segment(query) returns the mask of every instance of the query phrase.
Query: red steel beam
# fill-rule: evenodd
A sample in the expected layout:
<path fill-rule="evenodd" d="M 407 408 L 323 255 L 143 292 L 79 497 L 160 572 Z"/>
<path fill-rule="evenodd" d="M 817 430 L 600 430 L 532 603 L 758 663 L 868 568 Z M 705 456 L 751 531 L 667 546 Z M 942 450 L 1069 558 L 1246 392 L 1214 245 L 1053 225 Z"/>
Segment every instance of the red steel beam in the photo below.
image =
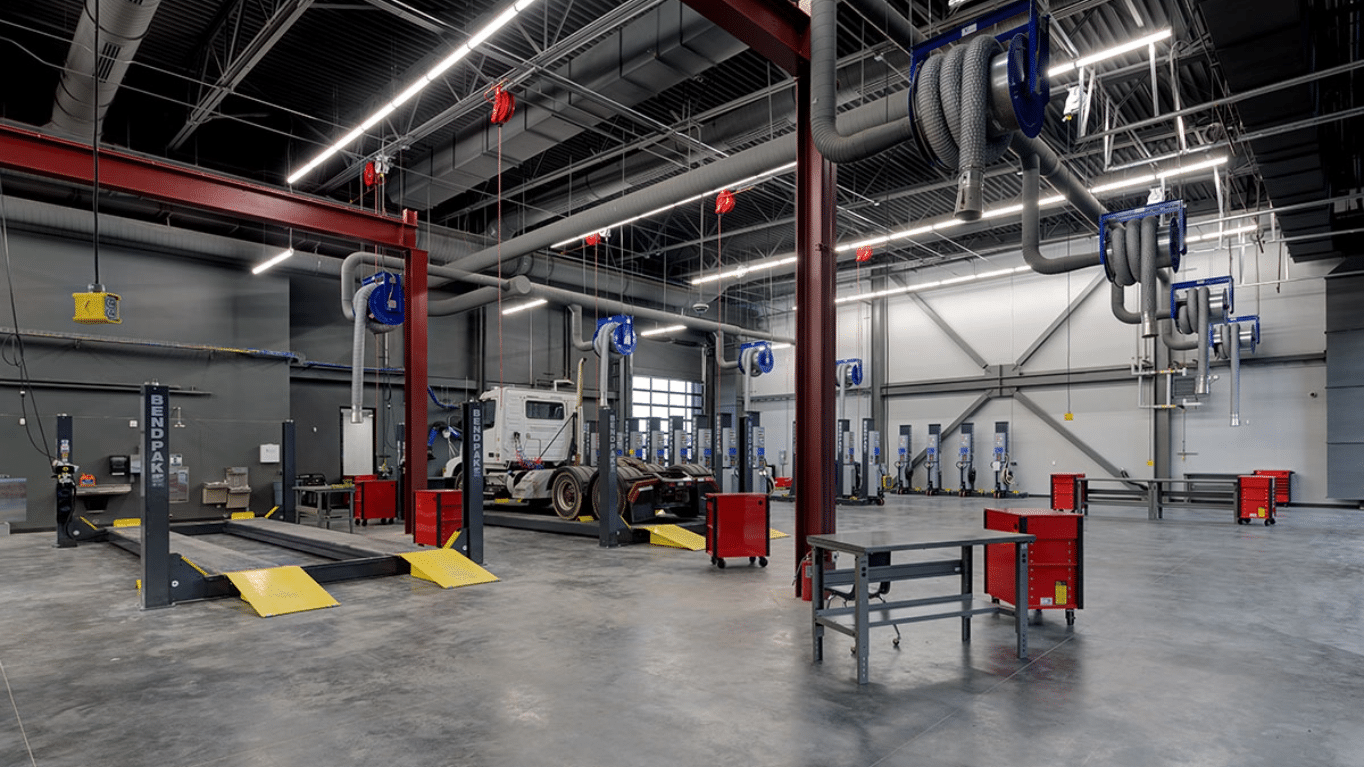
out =
<path fill-rule="evenodd" d="M 810 56 L 809 15 L 794 5 L 783 0 L 682 0 L 689 6 L 721 28 L 792 75 L 797 75 L 803 62 L 808 62 Z"/>
<path fill-rule="evenodd" d="M 430 421 L 427 400 L 428 374 L 428 252 L 423 250 L 409 249 L 405 258 L 406 321 L 403 326 L 404 364 L 405 454 L 403 464 L 404 510 L 405 528 L 408 533 L 414 532 L 416 493 L 427 488 L 427 426 Z"/>
<path fill-rule="evenodd" d="M 796 371 L 796 422 L 794 472 L 796 491 L 795 566 L 798 570 L 808 550 L 806 539 L 809 535 L 835 533 L 835 402 L 836 316 L 834 301 L 837 266 L 835 240 L 836 168 L 816 150 L 810 128 L 810 89 L 808 61 L 797 75 L 798 134 L 797 147 L 797 174 Z M 797 578 L 797 594 L 802 582 Z"/>
<path fill-rule="evenodd" d="M 253 221 L 406 250 L 416 246 L 417 220 L 415 211 L 405 211 L 401 218 L 370 213 L 357 208 L 225 176 L 182 165 L 103 148 L 100 152 L 100 187 Z M 0 167 L 85 185 L 93 185 L 92 153 L 89 145 L 0 124 Z"/>

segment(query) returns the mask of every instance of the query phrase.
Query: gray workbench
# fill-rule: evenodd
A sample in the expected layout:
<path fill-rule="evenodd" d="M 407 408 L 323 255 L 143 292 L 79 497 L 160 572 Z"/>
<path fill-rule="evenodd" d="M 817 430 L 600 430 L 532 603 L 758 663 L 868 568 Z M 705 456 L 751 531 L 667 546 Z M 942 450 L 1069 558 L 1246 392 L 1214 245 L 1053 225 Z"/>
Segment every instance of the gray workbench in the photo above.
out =
<path fill-rule="evenodd" d="M 860 532 L 809 536 L 807 540 L 811 548 L 812 637 L 814 662 L 823 662 L 823 629 L 829 628 L 854 638 L 859 684 L 868 683 L 868 636 L 870 628 L 957 617 L 962 621 L 962 642 L 970 642 L 972 616 L 1008 611 L 981 595 L 980 602 L 974 594 L 973 575 L 974 547 L 995 544 L 1014 544 L 1017 583 L 1027 584 L 1028 545 L 1036 539 L 1034 535 L 975 529 L 965 529 L 936 535 L 932 540 L 917 540 L 886 532 Z M 870 587 L 874 583 L 959 576 L 961 590 L 950 595 L 879 603 L 875 609 L 882 617 L 871 620 Z M 960 558 L 870 566 L 870 557 L 875 554 L 960 548 Z M 853 606 L 834 608 L 826 606 L 822 597 L 826 587 L 853 585 Z M 1027 658 L 1027 610 L 1014 610 L 1018 658 Z M 819 565 L 830 551 L 853 556 L 853 568 L 826 570 Z M 946 610 L 924 611 L 935 606 L 951 606 Z M 853 618 L 851 626 L 839 619 Z"/>

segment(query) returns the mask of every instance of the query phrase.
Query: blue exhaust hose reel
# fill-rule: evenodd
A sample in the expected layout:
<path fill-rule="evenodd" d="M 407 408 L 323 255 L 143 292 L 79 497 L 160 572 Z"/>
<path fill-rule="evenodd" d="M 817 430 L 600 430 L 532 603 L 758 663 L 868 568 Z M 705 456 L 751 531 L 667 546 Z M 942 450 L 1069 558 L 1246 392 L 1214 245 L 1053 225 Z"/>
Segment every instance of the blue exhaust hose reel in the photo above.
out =
<path fill-rule="evenodd" d="M 384 325 L 401 325 L 405 318 L 405 308 L 401 276 L 388 272 L 379 272 L 363 280 L 362 285 L 376 284 L 379 286 L 368 296 L 368 310 L 374 321 Z"/>
<path fill-rule="evenodd" d="M 743 374 L 751 376 L 757 376 L 769 373 L 774 369 L 775 359 L 768 341 L 757 341 L 742 344 L 739 351 L 739 364 Z"/>
<path fill-rule="evenodd" d="M 607 351 L 607 343 L 610 349 L 623 356 L 630 356 L 634 351 L 637 344 L 637 337 L 633 323 L 633 316 L 627 315 L 614 315 L 597 320 L 597 329 L 594 335 L 593 344 L 599 355 Z M 607 334 L 602 334 L 605 328 Z"/>

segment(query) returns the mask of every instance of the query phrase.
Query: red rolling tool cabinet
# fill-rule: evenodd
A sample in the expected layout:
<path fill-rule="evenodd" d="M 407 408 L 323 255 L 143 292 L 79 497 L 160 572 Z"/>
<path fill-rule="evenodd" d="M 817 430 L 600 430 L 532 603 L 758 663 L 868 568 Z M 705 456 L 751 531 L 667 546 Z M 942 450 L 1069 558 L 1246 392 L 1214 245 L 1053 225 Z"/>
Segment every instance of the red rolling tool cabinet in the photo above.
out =
<path fill-rule="evenodd" d="M 726 558 L 748 557 L 750 564 L 756 562 L 765 568 L 770 554 L 770 512 L 768 495 L 762 493 L 709 494 L 706 498 L 706 550 L 711 556 L 711 563 L 724 569 Z"/>
<path fill-rule="evenodd" d="M 1235 507 L 1236 511 L 1236 520 L 1238 524 L 1249 524 L 1255 521 L 1263 521 L 1264 525 L 1268 526 L 1277 524 L 1276 483 L 1275 477 L 1266 475 L 1244 475 L 1237 478 Z"/>
<path fill-rule="evenodd" d="M 1275 478 L 1275 495 L 1276 507 L 1281 507 L 1291 503 L 1291 486 L 1293 471 L 1289 470 L 1255 470 L 1253 474 L 1263 476 L 1271 476 Z"/>
<path fill-rule="evenodd" d="M 1083 608 L 1083 515 L 1073 512 L 1044 509 L 986 509 L 984 513 L 985 528 L 996 531 L 1026 533 L 1036 536 L 1036 541 L 1029 546 L 1026 606 L 1021 605 L 1017 594 L 1014 544 L 1000 544 L 987 547 L 985 579 L 985 591 L 996 601 L 1014 605 L 1015 609 L 1048 610 L 1065 609 L 1067 625 L 1074 625 L 1075 610 Z"/>
<path fill-rule="evenodd" d="M 1074 511 L 1081 512 L 1086 511 L 1085 485 L 1082 481 L 1085 477 L 1085 473 L 1057 473 L 1051 475 L 1051 509 L 1056 510 Z"/>
<path fill-rule="evenodd" d="M 414 542 L 421 545 L 443 546 L 463 528 L 462 490 L 425 490 L 416 492 L 416 507 L 414 517 Z"/>
<path fill-rule="evenodd" d="M 381 480 L 371 475 L 353 477 L 355 488 L 353 507 L 354 518 L 362 524 L 367 524 L 369 520 L 392 520 L 396 517 L 397 499 L 397 480 Z"/>

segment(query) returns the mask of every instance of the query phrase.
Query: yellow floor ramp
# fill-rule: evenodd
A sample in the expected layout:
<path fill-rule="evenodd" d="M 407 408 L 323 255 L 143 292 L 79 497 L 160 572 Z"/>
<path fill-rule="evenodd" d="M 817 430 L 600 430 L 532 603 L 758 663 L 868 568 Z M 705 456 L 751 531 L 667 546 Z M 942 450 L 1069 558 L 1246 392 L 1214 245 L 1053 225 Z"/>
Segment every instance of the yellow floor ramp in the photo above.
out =
<path fill-rule="evenodd" d="M 412 576 L 432 582 L 445 589 L 484 583 L 497 582 L 498 578 L 457 551 L 441 548 L 404 553 L 399 555 L 410 563 Z"/>
<path fill-rule="evenodd" d="M 249 570 L 225 573 L 244 599 L 263 617 L 267 617 L 335 606 L 340 604 L 299 566 L 282 566 L 273 568 Z"/>
<path fill-rule="evenodd" d="M 704 550 L 706 543 L 704 537 L 673 524 L 647 526 L 650 534 L 650 543 L 658 545 L 694 551 Z"/>
<path fill-rule="evenodd" d="M 788 537 L 790 535 L 775 529 L 769 528 L 769 539 L 772 540 Z"/>

